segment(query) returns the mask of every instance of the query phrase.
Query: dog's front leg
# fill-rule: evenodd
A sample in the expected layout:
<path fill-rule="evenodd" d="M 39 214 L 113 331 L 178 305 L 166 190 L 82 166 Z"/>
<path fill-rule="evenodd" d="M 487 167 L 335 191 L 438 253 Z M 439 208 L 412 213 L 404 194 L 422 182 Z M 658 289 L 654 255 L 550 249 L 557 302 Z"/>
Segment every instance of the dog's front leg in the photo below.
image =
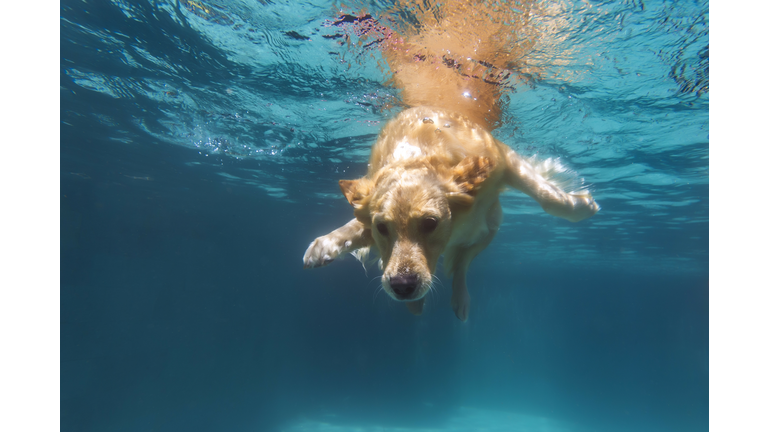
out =
<path fill-rule="evenodd" d="M 414 315 L 418 316 L 422 314 L 423 309 L 424 305 L 426 299 L 422 298 L 418 300 L 406 303 L 407 309 Z"/>
<path fill-rule="evenodd" d="M 320 267 L 328 264 L 342 254 L 351 252 L 360 248 L 373 245 L 373 240 L 370 229 L 366 229 L 357 219 L 352 219 L 350 222 L 326 235 L 319 237 L 312 242 L 304 254 L 303 260 L 305 269 Z"/>
<path fill-rule="evenodd" d="M 459 270 L 454 274 L 452 286 L 451 306 L 457 318 L 458 318 L 463 322 L 467 322 L 470 304 L 470 296 L 468 292 L 466 281 L 466 269 L 464 268 Z"/>
<path fill-rule="evenodd" d="M 589 218 L 595 214 L 600 208 L 589 193 L 578 194 L 565 192 L 556 184 L 538 173 L 530 163 L 509 148 L 506 156 L 507 162 L 507 169 L 505 173 L 506 183 L 535 199 L 547 213 L 574 222 Z"/>

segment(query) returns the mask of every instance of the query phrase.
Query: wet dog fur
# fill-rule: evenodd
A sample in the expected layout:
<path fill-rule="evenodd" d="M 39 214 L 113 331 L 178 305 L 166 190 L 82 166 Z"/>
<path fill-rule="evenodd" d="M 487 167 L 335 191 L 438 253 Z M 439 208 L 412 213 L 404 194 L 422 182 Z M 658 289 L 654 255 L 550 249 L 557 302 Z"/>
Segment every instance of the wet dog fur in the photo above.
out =
<path fill-rule="evenodd" d="M 385 125 L 372 149 L 367 176 L 354 180 L 341 180 L 339 184 L 343 194 L 354 209 L 354 218 L 341 227 L 314 240 L 305 252 L 303 259 L 305 269 L 325 266 L 343 254 L 375 249 L 379 253 L 383 290 L 394 300 L 404 302 L 412 314 L 421 315 L 427 293 L 434 288 L 433 279 L 441 255 L 445 274 L 453 277 L 450 304 L 459 320 L 466 321 L 469 315 L 470 299 L 466 282 L 467 271 L 471 262 L 491 241 L 501 225 L 502 217 L 499 195 L 507 187 L 521 191 L 538 202 L 547 213 L 575 222 L 592 217 L 600 208 L 587 191 L 569 193 L 509 147 L 492 136 L 489 129 L 498 121 L 498 88 L 484 80 L 469 79 L 453 70 L 444 70 L 421 64 L 426 56 L 419 54 L 416 62 L 409 51 L 416 45 L 425 49 L 445 42 L 445 33 L 435 33 L 437 26 L 420 31 L 417 44 L 405 37 L 393 36 L 383 51 L 396 75 L 396 84 L 403 89 L 405 101 L 415 106 L 403 111 Z M 491 57 L 499 39 L 487 34 L 488 41 L 481 40 L 473 52 L 484 51 Z M 458 13 L 465 6 L 456 1 Z M 486 32 L 496 31 L 485 25 Z"/>

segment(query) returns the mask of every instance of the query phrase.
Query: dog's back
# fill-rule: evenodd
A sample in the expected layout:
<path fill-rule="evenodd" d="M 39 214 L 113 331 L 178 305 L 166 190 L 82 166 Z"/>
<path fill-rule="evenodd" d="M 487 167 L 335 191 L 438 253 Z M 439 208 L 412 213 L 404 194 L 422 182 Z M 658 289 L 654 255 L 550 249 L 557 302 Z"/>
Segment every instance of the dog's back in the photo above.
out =
<path fill-rule="evenodd" d="M 503 158 L 502 144 L 495 140 L 489 132 L 461 113 L 431 106 L 419 106 L 403 111 L 383 128 L 373 149 L 369 162 L 369 175 L 378 171 L 389 163 L 417 156 L 440 159 L 431 164 L 452 167 L 457 165 L 466 157 L 470 155 L 486 157 L 496 160 Z"/>

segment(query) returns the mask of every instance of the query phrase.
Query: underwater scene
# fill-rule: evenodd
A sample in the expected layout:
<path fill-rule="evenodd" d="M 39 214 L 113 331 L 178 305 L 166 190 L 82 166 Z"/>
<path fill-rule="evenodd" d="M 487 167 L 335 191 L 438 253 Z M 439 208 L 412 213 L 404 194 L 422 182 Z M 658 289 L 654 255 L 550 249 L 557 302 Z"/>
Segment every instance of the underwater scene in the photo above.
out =
<path fill-rule="evenodd" d="M 709 2 L 688 0 L 520 0 L 479 2 L 410 0 L 353 1 L 207 0 L 61 0 L 60 7 L 60 427 L 61 431 L 490 432 L 679 432 L 709 430 Z M 453 273 L 454 264 L 430 255 L 432 276 L 418 310 L 396 298 L 405 277 L 387 275 L 390 253 L 383 239 L 396 233 L 362 214 L 359 196 L 343 181 L 368 177 L 370 151 L 388 125 L 409 108 L 433 103 L 460 111 L 536 169 L 535 178 L 561 188 L 571 197 L 592 197 L 600 210 L 572 223 L 511 179 L 499 194 L 498 232 L 467 268 L 468 316 L 457 311 L 455 295 L 463 279 Z M 310 243 L 349 222 L 368 230 L 341 246 L 365 239 L 372 252 L 305 258 Z M 483 177 L 455 187 L 463 203 L 481 202 Z M 458 132 L 456 125 L 424 117 L 416 123 L 446 137 Z M 486 219 L 460 219 L 452 201 L 453 231 L 485 228 Z M 426 219 L 419 234 L 443 233 L 442 220 Z M 420 150 L 402 140 L 394 154 L 409 157 Z"/>

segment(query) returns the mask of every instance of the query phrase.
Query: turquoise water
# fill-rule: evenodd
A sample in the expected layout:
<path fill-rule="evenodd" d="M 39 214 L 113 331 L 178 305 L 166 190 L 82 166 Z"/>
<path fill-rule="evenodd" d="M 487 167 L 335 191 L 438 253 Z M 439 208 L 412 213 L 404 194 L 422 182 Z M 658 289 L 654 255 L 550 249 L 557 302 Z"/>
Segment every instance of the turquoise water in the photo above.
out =
<path fill-rule="evenodd" d="M 526 60 L 542 72 L 513 81 L 503 97 L 503 119 L 493 134 L 525 156 L 556 157 L 583 177 L 603 210 L 577 225 L 547 215 L 528 197 L 510 190 L 501 197 L 505 220 L 494 242 L 475 260 L 467 277 L 473 304 L 468 323 L 452 316 L 449 287 L 441 288 L 420 318 L 378 292 L 377 269 L 365 270 L 351 258 L 322 269 L 304 271 L 300 260 L 309 242 L 352 217 L 336 182 L 364 175 L 370 147 L 383 124 L 402 109 L 374 50 L 339 46 L 341 28 L 331 25 L 342 12 L 410 19 L 389 2 L 362 3 L 247 1 L 189 2 L 61 1 L 60 93 L 61 145 L 61 430 L 68 431 L 220 430 L 227 431 L 696 431 L 708 428 L 709 162 L 709 3 L 688 1 L 542 2 L 531 24 L 549 30 Z"/>

